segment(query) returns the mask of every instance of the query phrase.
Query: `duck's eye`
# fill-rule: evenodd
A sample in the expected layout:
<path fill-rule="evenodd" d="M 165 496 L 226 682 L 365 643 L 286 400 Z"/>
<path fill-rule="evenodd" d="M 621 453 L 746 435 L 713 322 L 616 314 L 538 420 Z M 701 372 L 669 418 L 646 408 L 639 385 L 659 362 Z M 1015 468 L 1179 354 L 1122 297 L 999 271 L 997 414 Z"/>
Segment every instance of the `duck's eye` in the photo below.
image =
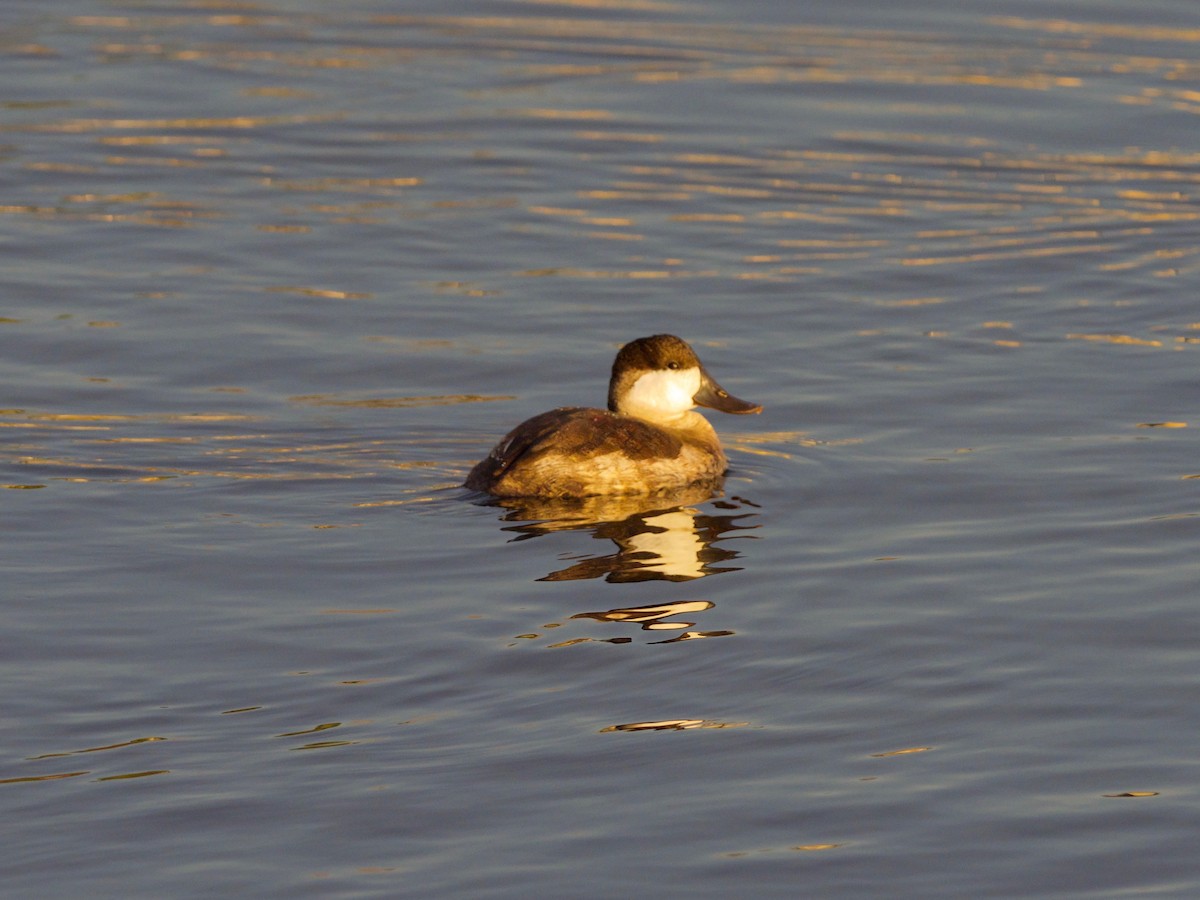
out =
<path fill-rule="evenodd" d="M 671 370 L 678 370 L 681 364 L 675 361 L 672 361 L 667 364 L 667 368 Z"/>

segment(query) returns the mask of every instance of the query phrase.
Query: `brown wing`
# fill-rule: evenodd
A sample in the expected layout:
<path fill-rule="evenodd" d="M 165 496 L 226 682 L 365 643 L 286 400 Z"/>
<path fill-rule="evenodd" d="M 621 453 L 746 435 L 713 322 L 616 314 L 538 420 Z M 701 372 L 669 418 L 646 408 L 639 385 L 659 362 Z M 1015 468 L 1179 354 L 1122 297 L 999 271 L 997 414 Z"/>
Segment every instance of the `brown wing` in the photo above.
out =
<path fill-rule="evenodd" d="M 497 479 L 520 461 L 534 459 L 547 453 L 587 457 L 619 452 L 633 461 L 656 458 L 673 459 L 679 454 L 683 443 L 676 437 L 646 422 L 599 409 L 570 407 L 552 410 L 527 420 L 512 430 L 470 474 L 467 484 L 484 479 Z"/>

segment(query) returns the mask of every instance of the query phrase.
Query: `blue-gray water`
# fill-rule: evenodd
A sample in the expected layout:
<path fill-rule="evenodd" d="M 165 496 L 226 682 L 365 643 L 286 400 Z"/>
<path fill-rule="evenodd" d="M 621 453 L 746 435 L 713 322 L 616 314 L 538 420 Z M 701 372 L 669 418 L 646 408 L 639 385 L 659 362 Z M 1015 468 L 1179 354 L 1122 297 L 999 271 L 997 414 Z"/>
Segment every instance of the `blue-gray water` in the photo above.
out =
<path fill-rule="evenodd" d="M 1 885 L 13 897 L 1051 897 L 1198 896 L 1197 760 L 1200 268 L 1200 24 L 1193 2 L 812 3 L 642 0 L 425 3 L 56 3 L 10 3 L 0 17 L 0 543 Z M 726 388 L 767 408 L 755 419 L 711 415 L 734 464 L 723 496 L 652 507 L 598 503 L 583 511 L 487 507 L 458 487 L 470 465 L 519 419 L 559 404 L 602 404 L 611 357 L 622 341 L 663 330 L 687 337 Z"/>

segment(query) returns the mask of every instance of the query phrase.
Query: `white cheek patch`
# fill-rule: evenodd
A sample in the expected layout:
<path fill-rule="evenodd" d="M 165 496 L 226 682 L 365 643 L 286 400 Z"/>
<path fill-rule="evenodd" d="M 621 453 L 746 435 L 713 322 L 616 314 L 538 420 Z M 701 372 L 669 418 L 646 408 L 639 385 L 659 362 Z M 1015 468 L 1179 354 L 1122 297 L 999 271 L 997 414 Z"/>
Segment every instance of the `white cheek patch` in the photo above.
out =
<path fill-rule="evenodd" d="M 646 373 L 635 382 L 627 397 L 627 405 L 631 412 L 642 415 L 675 416 L 695 407 L 693 397 L 700 390 L 701 380 L 700 370 L 694 367 L 682 370 L 659 370 Z"/>

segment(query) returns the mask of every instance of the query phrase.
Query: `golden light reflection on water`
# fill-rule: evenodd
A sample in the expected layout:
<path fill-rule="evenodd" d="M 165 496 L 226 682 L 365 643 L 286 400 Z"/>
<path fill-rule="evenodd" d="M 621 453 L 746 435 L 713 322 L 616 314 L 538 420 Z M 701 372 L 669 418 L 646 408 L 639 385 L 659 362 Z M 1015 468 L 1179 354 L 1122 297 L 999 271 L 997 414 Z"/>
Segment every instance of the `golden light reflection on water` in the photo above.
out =
<path fill-rule="evenodd" d="M 73 772 L 56 773 L 38 776 L 28 776 L 0 779 L 0 784 L 7 784 L 30 783 L 55 781 L 88 775 L 91 771 L 75 771 Z"/>
<path fill-rule="evenodd" d="M 459 485 L 466 462 L 447 461 L 443 452 L 430 448 L 474 444 L 460 437 L 430 437 L 428 441 L 405 438 L 313 441 L 310 433 L 290 434 L 261 417 L 235 413 L 78 414 L 17 410 L 0 410 L 0 428 L 13 429 L 20 439 L 9 444 L 1 458 L 39 475 L 42 481 L 4 484 L 13 490 L 95 482 L 138 484 L 188 484 L 200 479 L 317 481 L 371 479 L 391 470 L 420 470 L 444 479 L 440 484 L 396 488 L 399 495 L 373 501 L 347 502 L 347 507 L 403 505 L 430 501 L 432 492 Z M 461 398 L 409 397 L 377 400 L 343 401 L 317 397 L 312 404 L 366 409 L 442 405 L 466 401 Z M 220 430 L 222 425 L 252 423 L 270 428 L 254 432 Z M 361 523 L 308 523 L 315 528 L 350 527 Z"/>
<path fill-rule="evenodd" d="M 505 276 L 604 279 L 722 278 L 785 283 L 832 273 L 848 262 L 961 271 L 971 266 L 1060 259 L 1104 271 L 1145 271 L 1164 279 L 1200 271 L 1200 253 L 1184 248 L 1129 249 L 1177 241 L 1164 230 L 1200 219 L 1194 203 L 1200 154 L 1162 148 L 1080 153 L 1001 146 L 997 139 L 957 127 L 971 109 L 961 103 L 894 99 L 886 108 L 946 121 L 947 132 L 869 128 L 839 131 L 827 146 L 750 145 L 739 152 L 702 149 L 615 106 L 563 104 L 545 88 L 572 80 L 595 81 L 614 89 L 694 81 L 730 86 L 828 84 L 948 92 L 956 88 L 1056 96 L 1066 105 L 1083 90 L 1100 91 L 1114 73 L 1135 72 L 1150 83 L 1114 101 L 1183 113 L 1200 112 L 1200 92 L 1178 82 L 1197 77 L 1200 65 L 1179 55 L 1178 46 L 1195 44 L 1194 30 L 1007 16 L 989 17 L 992 28 L 1034 38 L 969 46 L 938 35 L 784 24 L 767 27 L 704 23 L 680 16 L 681 7 L 647 0 L 576 0 L 533 5 L 518 15 L 375 15 L 363 21 L 392 35 L 395 42 L 262 46 L 244 41 L 244 33 L 324 22 L 320 15 L 292 18 L 267 13 L 79 16 L 71 26 L 96 36 L 100 58 L 201 61 L 233 70 L 261 66 L 277 83 L 243 89 L 246 98 L 314 106 L 308 110 L 186 117 L 95 115 L 8 122 L 3 131 L 92 135 L 102 146 L 128 149 L 76 172 L 145 167 L 210 168 L 234 151 L 234 132 L 314 127 L 347 120 L 345 109 L 320 107 L 323 92 L 288 83 L 315 69 L 406 68 L 453 53 L 503 62 L 511 81 L 472 93 L 470 116 L 498 126 L 547 128 L 585 161 L 599 144 L 626 145 L 642 154 L 635 162 L 590 168 L 596 176 L 576 185 L 571 204 L 548 203 L 545 196 L 482 197 L 467 202 L 448 184 L 415 172 L 292 177 L 265 166 L 255 177 L 268 193 L 319 195 L 328 227 L 375 224 L 438 214 L 480 218 L 494 208 L 522 209 L 534 216 L 576 216 L 582 226 L 555 234 L 581 250 L 599 240 L 632 254 L 671 230 L 673 244 L 687 247 L 690 228 L 717 235 L 736 229 L 742 251 L 735 260 L 630 258 L 610 265 L 580 265 L 568 248 L 559 264 L 516 269 Z M 224 215 L 217 200 L 211 206 L 166 198 L 117 200 L 129 209 L 102 209 L 82 190 L 54 203 L 13 203 L 0 213 L 70 220 L 196 228 Z M 504 151 L 474 130 L 421 125 L 357 137 L 384 145 L 418 142 L 472 147 L 482 160 Z M 779 231 L 788 222 L 832 225 L 858 234 L 836 235 L 823 248 Z M 1021 222 L 977 229 L 928 227 L 931 221 L 999 216 Z M 315 231 L 309 223 L 259 221 L 262 232 L 301 240 Z M 329 299 L 359 299 L 358 292 L 304 286 L 277 288 Z M 201 24 L 238 37 L 189 42 L 185 30 Z M 876 223 L 881 217 L 910 225 L 880 238 Z M 490 296 L 503 290 L 487 283 L 470 285 L 466 296 Z M 356 210 L 357 195 L 400 198 Z M 645 20 L 587 13 L 640 10 Z M 830 95 L 826 106 L 863 111 Z M 538 6 L 569 7 L 571 14 L 542 13 Z M 1132 54 L 1124 47 L 1128 40 L 1151 43 Z M 30 165 L 76 165 L 38 159 Z"/>
<path fill-rule="evenodd" d="M 819 843 L 801 844 L 783 848 L 773 847 L 768 847 L 756 850 L 731 851 L 721 854 L 723 858 L 734 859 L 742 859 L 779 852 L 783 850 L 794 852 L 816 852 L 836 849 L 847 845 L 844 843 Z"/>
<path fill-rule="evenodd" d="M 0 132 L 19 132 L 24 131 L 66 133 L 85 133 L 115 130 L 149 130 L 182 129 L 186 130 L 239 129 L 250 129 L 268 126 L 296 124 L 311 124 L 331 120 L 328 116 L 287 115 L 281 116 L 240 116 L 224 118 L 109 119 L 99 118 L 72 119 L 56 123 L 47 123 L 35 125 L 0 125 Z M 170 143 L 163 139 L 159 138 L 151 142 L 160 143 Z"/>
<path fill-rule="evenodd" d="M 670 719 L 666 720 L 635 722 L 612 725 L 600 729 L 600 733 L 621 732 L 664 731 L 679 731 L 699 729 L 720 729 L 746 727 L 749 722 L 726 722 L 702 719 Z"/>
<path fill-rule="evenodd" d="M 1160 792 L 1154 791 L 1127 791 L 1122 793 L 1108 794 L 1101 795 L 1106 798 L 1142 798 L 1159 796 Z"/>
<path fill-rule="evenodd" d="M 884 758 L 908 755 L 931 751 L 934 748 L 926 746 L 921 746 L 894 750 L 871 754 L 872 758 Z"/>
<path fill-rule="evenodd" d="M 168 738 L 158 736 L 137 738 L 114 744 L 69 751 L 46 753 L 26 758 L 32 760 L 62 757 L 97 752 L 121 749 L 146 743 L 166 741 Z"/>
<path fill-rule="evenodd" d="M 512 395 L 479 395 L 473 394 L 441 395 L 351 399 L 322 394 L 290 397 L 289 402 L 313 406 L 372 408 L 404 408 L 446 406 L 467 403 L 505 401 L 515 399 Z"/>
<path fill-rule="evenodd" d="M 1078 340 L 1131 346 L 1154 347 L 1162 347 L 1162 341 L 1153 339 L 1145 339 L 1123 334 L 1092 334 L 1070 333 L 1066 335 L 1068 340 Z"/>
<path fill-rule="evenodd" d="M 346 291 L 287 285 L 264 288 L 267 291 L 273 293 L 290 293 L 323 299 L 353 300 L 364 299 L 371 299 L 372 295 L 368 293 Z"/>
<path fill-rule="evenodd" d="M 1096 37 L 1114 37 L 1145 40 L 1192 43 L 1200 42 L 1200 28 L 1164 27 L 1149 25 L 1117 24 L 1096 22 L 1083 22 L 1060 19 L 1034 19 L 1011 16 L 991 16 L 988 20 L 991 24 L 1013 29 L 1028 30 L 1053 34 L 1066 34 Z"/>

